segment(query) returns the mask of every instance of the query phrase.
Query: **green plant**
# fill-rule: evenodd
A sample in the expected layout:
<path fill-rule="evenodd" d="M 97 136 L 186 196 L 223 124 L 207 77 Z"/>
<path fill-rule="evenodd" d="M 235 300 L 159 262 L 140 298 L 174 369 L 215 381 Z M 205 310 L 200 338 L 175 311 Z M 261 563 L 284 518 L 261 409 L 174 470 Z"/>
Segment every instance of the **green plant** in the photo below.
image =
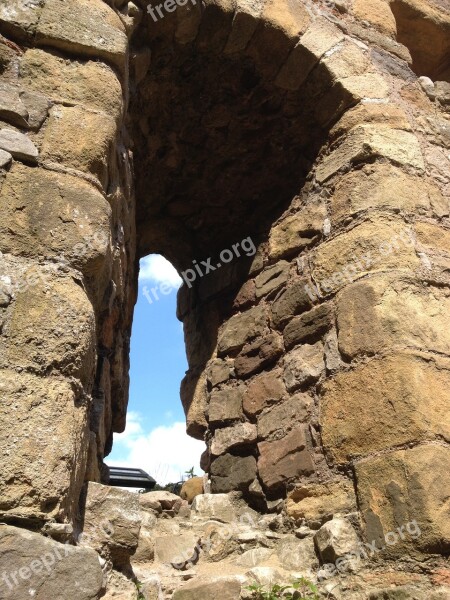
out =
<path fill-rule="evenodd" d="M 293 581 L 290 585 L 284 585 L 274 584 L 268 589 L 265 590 L 263 586 L 255 584 L 247 587 L 248 590 L 252 592 L 252 598 L 255 600 L 275 600 L 279 599 L 292 600 L 319 600 L 320 598 L 319 592 L 316 586 L 307 579 L 302 577 Z"/>
<path fill-rule="evenodd" d="M 191 479 L 195 477 L 196 477 L 194 470 L 194 467 L 193 467 L 189 470 L 185 471 L 185 475 L 187 476 L 187 479 Z"/>
<path fill-rule="evenodd" d="M 136 581 L 135 583 L 137 590 L 138 594 L 137 596 L 137 600 L 145 600 L 145 597 L 142 590 L 143 589 L 143 585 L 140 581 Z"/>

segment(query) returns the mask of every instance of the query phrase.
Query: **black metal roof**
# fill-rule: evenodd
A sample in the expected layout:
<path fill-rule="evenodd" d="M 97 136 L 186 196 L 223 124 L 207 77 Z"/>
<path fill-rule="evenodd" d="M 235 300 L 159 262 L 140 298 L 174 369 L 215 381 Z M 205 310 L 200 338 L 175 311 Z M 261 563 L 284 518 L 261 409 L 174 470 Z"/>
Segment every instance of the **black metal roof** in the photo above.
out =
<path fill-rule="evenodd" d="M 153 489 L 156 483 L 155 479 L 141 469 L 128 468 L 124 467 L 113 467 L 109 466 L 109 484 L 112 486 L 140 488 L 149 489 Z"/>

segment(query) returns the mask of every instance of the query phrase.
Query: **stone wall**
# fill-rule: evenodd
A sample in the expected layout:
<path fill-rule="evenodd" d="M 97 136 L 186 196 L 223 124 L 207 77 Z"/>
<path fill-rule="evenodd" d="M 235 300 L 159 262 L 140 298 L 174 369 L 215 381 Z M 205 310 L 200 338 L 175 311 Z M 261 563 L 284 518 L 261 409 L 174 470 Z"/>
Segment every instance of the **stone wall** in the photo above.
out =
<path fill-rule="evenodd" d="M 94 0 L 15 0 L 0 3 L 0 285 L 0 381 L 2 397 L 0 508 L 4 522 L 39 528 L 47 520 L 70 522 L 83 513 L 83 483 L 102 480 L 102 461 L 112 446 L 112 432 L 124 430 L 128 387 L 129 341 L 139 258 L 153 251 L 166 255 L 181 272 L 211 257 L 215 270 L 179 290 L 178 315 L 184 324 L 189 370 L 180 388 L 190 434 L 207 442 L 203 465 L 210 475 L 212 492 L 240 491 L 257 510 L 273 510 L 285 496 L 290 517 L 313 524 L 318 518 L 305 516 L 305 498 L 338 504 L 342 513 L 358 513 L 363 537 L 371 541 L 415 518 L 424 535 L 407 550 L 411 555 L 445 554 L 449 551 L 448 464 L 449 340 L 447 330 L 449 295 L 449 100 L 448 65 L 450 17 L 444 3 L 434 0 L 371 1 L 235 3 L 227 0 L 180 6 L 155 23 L 142 3 Z M 221 252 L 246 238 L 256 248 L 217 268 Z"/>

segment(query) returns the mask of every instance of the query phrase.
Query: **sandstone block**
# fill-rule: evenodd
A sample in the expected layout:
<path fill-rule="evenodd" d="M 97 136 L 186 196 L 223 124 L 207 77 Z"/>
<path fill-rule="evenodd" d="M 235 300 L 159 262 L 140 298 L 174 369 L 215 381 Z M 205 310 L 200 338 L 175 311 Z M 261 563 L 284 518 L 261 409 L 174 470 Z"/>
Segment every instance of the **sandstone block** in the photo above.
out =
<path fill-rule="evenodd" d="M 334 516 L 339 516 L 346 513 L 356 511 L 356 500 L 352 482 L 342 481 L 332 481 L 322 484 L 315 483 L 298 487 L 288 494 L 286 505 L 286 510 L 288 515 L 295 520 L 299 521 L 303 519 L 307 522 L 322 522 Z"/>
<path fill-rule="evenodd" d="M 339 147 L 324 159 L 317 169 L 316 176 L 319 183 L 323 183 L 344 167 L 356 161 L 360 162 L 379 156 L 384 157 L 399 165 L 408 165 L 422 171 L 425 167 L 418 140 L 412 133 L 404 131 L 392 129 L 386 126 L 370 125 L 360 125 L 351 130 Z"/>
<path fill-rule="evenodd" d="M 307 280 L 301 280 L 296 282 L 295 282 L 289 287 L 276 299 L 271 308 L 271 316 L 274 326 L 278 328 L 289 320 L 295 315 L 304 311 L 310 308 L 312 304 L 311 298 L 307 290 Z"/>
<path fill-rule="evenodd" d="M 124 26 L 116 12 L 101 0 L 46 0 L 42 10 L 36 32 L 36 39 L 39 44 L 53 47 L 77 55 L 91 56 L 98 59 L 102 58 L 121 67 L 125 64 L 127 52 L 127 39 Z"/>
<path fill-rule="evenodd" d="M 235 370 L 238 377 L 245 378 L 259 371 L 275 362 L 282 354 L 284 349 L 283 339 L 278 333 L 271 333 L 264 337 L 245 345 L 235 360 Z"/>
<path fill-rule="evenodd" d="M 243 416 L 242 409 L 242 398 L 244 390 L 243 386 L 237 387 L 230 387 L 219 390 L 213 390 L 210 397 L 208 417 L 210 424 L 220 424 L 220 423 L 234 420 L 238 420 Z"/>
<path fill-rule="evenodd" d="M 265 311 L 263 306 L 257 306 L 243 313 L 236 314 L 225 323 L 219 335 L 218 346 L 218 350 L 221 355 L 227 354 L 240 348 L 248 341 L 260 335 L 264 332 L 266 321 Z"/>
<path fill-rule="evenodd" d="M 8 167 L 11 163 L 13 158 L 11 154 L 10 153 L 0 149 L 0 168 L 4 168 Z"/>
<path fill-rule="evenodd" d="M 134 554 L 138 544 L 141 521 L 141 513 L 138 494 L 114 487 L 106 486 L 98 483 L 88 482 L 84 516 L 83 532 L 79 541 L 79 545 L 91 547 L 113 563 L 117 568 L 124 567 L 129 564 L 130 556 Z"/>
<path fill-rule="evenodd" d="M 0 149 L 1 149 L 9 153 L 16 159 L 31 163 L 35 163 L 39 155 L 39 151 L 31 140 L 26 135 L 16 131 L 8 129 L 0 129 Z"/>
<path fill-rule="evenodd" d="M 345 519 L 334 518 L 323 525 L 314 536 L 314 540 L 317 548 L 324 563 L 333 563 L 339 558 L 358 550 L 359 540 L 357 535 L 351 524 Z"/>
<path fill-rule="evenodd" d="M 278 557 L 283 568 L 290 571 L 307 572 L 319 566 L 318 560 L 315 551 L 313 539 L 311 537 L 300 540 L 293 536 L 283 538 L 278 544 L 277 549 Z"/>
<path fill-rule="evenodd" d="M 312 397 L 306 394 L 298 393 L 287 400 L 268 409 L 258 416 L 257 426 L 259 439 L 266 439 L 273 433 L 277 431 L 286 432 L 299 423 L 306 421 L 311 411 L 313 401 Z"/>
<path fill-rule="evenodd" d="M 83 484 L 88 442 L 88 419 L 86 406 L 76 394 L 69 380 L 57 377 L 41 378 L 31 374 L 21 373 L 11 370 L 0 370 L 0 393 L 2 400 L 0 411 L 2 426 L 0 437 L 1 464 L 0 473 L 0 511 L 4 519 L 9 518 L 23 522 L 72 519 L 76 515 L 81 488 Z M 14 439 L 14 452 L 11 451 L 11 439 Z M 17 349 L 23 351 L 23 346 Z"/>
<path fill-rule="evenodd" d="M 446 327 L 448 311 L 450 307 L 450 297 L 445 290 L 432 287 L 423 287 L 414 282 L 399 281 L 394 278 L 380 275 L 351 285 L 338 295 L 337 316 L 339 335 L 339 349 L 344 356 L 353 357 L 363 354 L 374 354 L 388 348 L 397 347 L 404 347 L 433 350 L 444 353 L 448 353 L 449 341 L 448 331 Z"/>
<path fill-rule="evenodd" d="M 269 371 L 271 372 L 261 374 L 251 381 L 243 396 L 243 408 L 246 414 L 250 416 L 254 416 L 259 413 L 267 406 L 280 400 L 285 390 L 282 380 L 281 372 L 277 371 Z"/>
<path fill-rule="evenodd" d="M 196 548 L 197 540 L 195 535 L 191 532 L 174 535 L 166 535 L 155 538 L 155 557 L 156 561 L 162 564 L 171 565 L 177 568 L 181 568 L 187 561 L 195 562 L 198 557 L 198 551 Z"/>
<path fill-rule="evenodd" d="M 45 131 L 42 147 L 42 160 L 58 163 L 68 167 L 73 168 L 92 175 L 105 187 L 108 179 L 108 163 L 116 133 L 116 124 L 114 119 L 106 114 L 90 112 L 80 107 L 71 107 L 55 106 L 50 113 L 50 119 Z"/>
<path fill-rule="evenodd" d="M 205 579 L 195 578 L 175 591 L 173 595 L 173 600 L 210 600 L 213 598 L 221 598 L 221 600 L 238 600 L 240 596 L 241 586 L 239 578 L 235 577 L 216 577 Z"/>
<path fill-rule="evenodd" d="M 230 454 L 225 454 L 213 461 L 211 467 L 211 491 L 215 494 L 222 494 L 237 490 L 246 491 L 250 485 L 256 479 L 256 461 L 253 456 L 237 457 Z"/>
<path fill-rule="evenodd" d="M 234 425 L 216 430 L 213 437 L 211 447 L 211 453 L 216 456 L 218 456 L 233 448 L 250 444 L 256 441 L 257 435 L 257 431 L 256 426 L 247 422 Z"/>
<path fill-rule="evenodd" d="M 288 391 L 293 391 L 300 387 L 317 381 L 325 369 L 324 358 L 324 350 L 322 342 L 317 342 L 315 345 L 304 344 L 288 353 L 285 357 L 285 364 L 283 378 L 285 384 Z"/>
<path fill-rule="evenodd" d="M 361 50 L 355 43 L 348 41 L 344 41 L 344 43 L 335 50 L 321 59 L 321 67 L 326 69 L 334 80 L 343 79 L 357 75 L 361 75 L 367 72 L 369 64 L 369 60 L 368 55 Z"/>
<path fill-rule="evenodd" d="M 284 284 L 285 284 L 288 278 L 290 264 L 285 261 L 281 261 L 269 267 L 268 267 L 259 274 L 255 279 L 256 291 L 256 297 L 259 298 L 276 290 Z"/>
<path fill-rule="evenodd" d="M 154 510 L 154 503 L 157 503 L 162 510 L 175 510 L 176 505 L 180 503 L 180 496 L 164 490 L 148 492 L 140 494 L 139 498 L 140 504 L 143 509 L 149 509 Z"/>
<path fill-rule="evenodd" d="M 28 112 L 20 97 L 18 88 L 5 83 L 0 83 L 0 119 L 8 122 L 18 127 L 27 128 L 28 126 Z"/>
<path fill-rule="evenodd" d="M 32 597 L 36 600 L 94 600 L 99 597 L 103 584 L 103 575 L 98 555 L 92 550 L 58 543 L 39 534 L 2 524 L 0 528 L 0 568 L 4 576 L 2 584 L 2 599 L 9 600 Z"/>
<path fill-rule="evenodd" d="M 26 51 L 20 63 L 20 83 L 25 88 L 45 95 L 52 100 L 59 103 L 74 104 L 80 104 L 88 108 L 101 111 L 118 119 L 121 113 L 123 104 L 121 83 L 111 68 L 103 63 L 95 61 L 83 62 L 65 59 L 43 50 L 34 48 Z"/>
<path fill-rule="evenodd" d="M 331 219 L 335 222 L 357 214 L 362 211 L 377 208 L 385 208 L 396 209 L 409 213 L 423 212 L 429 210 L 431 203 L 440 201 L 440 190 L 430 182 L 421 178 L 411 176 L 391 165 L 384 164 L 382 165 L 371 165 L 344 175 L 337 183 L 334 194 L 331 199 Z"/>
<path fill-rule="evenodd" d="M 198 519 L 210 520 L 211 519 L 225 523 L 231 523 L 236 517 L 234 508 L 229 495 L 221 493 L 216 493 L 214 494 L 206 494 L 198 496 L 194 499 L 192 506 L 192 516 Z"/>
<path fill-rule="evenodd" d="M 36 93 L 31 91 L 22 91 L 20 95 L 21 100 L 25 106 L 28 113 L 28 127 L 33 130 L 38 131 L 48 116 L 49 110 L 52 104 L 49 99 L 40 93 Z"/>
<path fill-rule="evenodd" d="M 231 374 L 232 362 L 230 365 L 226 360 L 216 359 L 211 362 L 208 368 L 208 381 L 211 385 L 213 387 L 217 386 L 218 384 L 226 382 L 230 378 Z"/>
<path fill-rule="evenodd" d="M 446 553 L 450 546 L 450 524 L 447 494 L 450 485 L 448 463 L 450 450 L 446 446 L 431 444 L 393 452 L 358 462 L 356 466 L 357 486 L 359 502 L 365 523 L 365 535 L 368 540 L 376 540 L 378 548 L 385 547 L 386 554 L 399 557 L 407 551 L 409 555 L 419 552 Z"/>
<path fill-rule="evenodd" d="M 180 497 L 190 503 L 192 503 L 195 497 L 199 495 L 203 494 L 204 488 L 204 484 L 203 477 L 194 477 L 184 482 L 182 488 L 180 492 Z"/>
<path fill-rule="evenodd" d="M 433 223 L 423 222 L 416 222 L 415 229 L 418 243 L 429 249 L 447 253 L 450 254 L 450 230 Z"/>
<path fill-rule="evenodd" d="M 298 477 L 302 475 L 308 475 L 314 471 L 314 467 L 312 459 L 306 447 L 306 433 L 304 427 L 300 426 L 295 428 L 283 438 L 279 440 L 271 442 L 263 441 L 258 444 L 259 455 L 258 462 L 258 469 L 260 478 L 264 486 L 268 489 L 274 489 L 284 485 L 290 480 Z"/>
<path fill-rule="evenodd" d="M 330 133 L 333 139 L 342 136 L 355 127 L 359 125 L 373 123 L 375 124 L 388 125 L 393 128 L 407 131 L 411 131 L 411 127 L 407 118 L 406 112 L 396 105 L 389 103 L 381 103 L 363 102 L 345 112 L 340 119 L 332 129 Z M 390 165 L 372 165 L 365 170 L 378 167 L 382 169 L 389 168 L 395 172 L 395 168 Z M 405 175 L 402 171 L 397 170 L 400 174 Z"/>
<path fill-rule="evenodd" d="M 391 269 L 412 271 L 420 265 L 420 260 L 415 251 L 415 242 L 410 229 L 400 218 L 392 219 L 373 217 L 348 231 L 319 246 L 311 258 L 312 273 L 315 284 L 314 289 L 318 296 L 329 294 L 354 281 L 368 272 L 373 271 Z"/>
<path fill-rule="evenodd" d="M 377 29 L 386 34 L 395 37 L 397 33 L 396 21 L 388 3 L 384 0 L 353 0 L 352 7 L 353 14 L 359 19 L 367 22 Z"/>
<path fill-rule="evenodd" d="M 109 249 L 111 209 L 105 198 L 92 186 L 78 178 L 41 169 L 33 169 L 16 163 L 8 174 L 0 191 L 0 248 L 2 252 L 36 257 L 43 256 L 68 262 L 72 266 L 89 275 L 98 274 L 104 265 Z"/>
<path fill-rule="evenodd" d="M 8 0 L 8 4 L 4 3 L 0 6 L 0 23 L 3 31 L 21 39 L 31 38 L 32 37 L 41 14 L 42 3 L 37 0 L 28 1 L 24 0 Z"/>
<path fill-rule="evenodd" d="M 432 439 L 439 437 L 450 440 L 450 427 L 447 416 L 447 402 L 450 398 L 450 363 L 446 361 L 433 362 L 419 356 L 395 354 L 391 356 L 372 361 L 353 371 L 338 374 L 325 383 L 321 405 L 322 438 L 325 447 L 337 462 L 344 463 L 356 456 L 361 456 L 397 445 Z"/>
<path fill-rule="evenodd" d="M 322 231 L 326 212 L 324 203 L 314 203 L 303 205 L 298 212 L 285 218 L 271 229 L 269 240 L 269 256 L 274 259 L 292 255 L 317 241 Z"/>
<path fill-rule="evenodd" d="M 207 426 L 206 416 L 208 401 L 208 396 L 206 386 L 206 375 L 203 373 L 199 376 L 189 372 L 181 382 L 180 395 L 186 417 L 187 433 L 196 439 L 203 440 L 205 430 Z"/>
<path fill-rule="evenodd" d="M 290 348 L 302 342 L 316 339 L 322 336 L 332 326 L 333 312 L 331 304 L 322 304 L 305 313 L 300 316 L 294 317 L 285 328 L 283 332 L 286 348 Z"/>

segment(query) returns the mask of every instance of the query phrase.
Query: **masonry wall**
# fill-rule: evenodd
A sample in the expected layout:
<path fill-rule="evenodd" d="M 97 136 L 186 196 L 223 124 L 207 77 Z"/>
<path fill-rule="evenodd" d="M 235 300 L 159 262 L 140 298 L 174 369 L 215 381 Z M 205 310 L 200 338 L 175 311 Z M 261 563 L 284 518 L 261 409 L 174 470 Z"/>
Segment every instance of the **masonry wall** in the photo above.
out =
<path fill-rule="evenodd" d="M 424 532 L 411 552 L 447 554 L 450 541 L 448 505 L 449 415 L 448 263 L 450 251 L 449 216 L 449 92 L 445 47 L 416 74 L 410 68 L 410 50 L 395 39 L 397 22 L 387 2 L 332 5 L 268 3 L 259 9 L 228 3 L 208 4 L 182 21 L 183 10 L 165 18 L 151 35 L 149 16 L 132 3 L 117 2 L 115 8 L 100 0 L 14 2 L 0 6 L 0 133 L 1 369 L 2 403 L 0 505 L 3 520 L 38 527 L 47 520 L 70 521 L 77 515 L 83 482 L 102 480 L 102 460 L 112 446 L 112 432 L 124 430 L 127 403 L 129 336 L 136 291 L 136 259 L 150 251 L 165 253 L 180 270 L 221 250 L 188 216 L 159 208 L 159 195 L 139 185 L 135 207 L 134 180 L 145 182 L 141 138 L 153 139 L 134 108 L 136 96 L 155 93 L 150 52 L 157 56 L 192 47 L 194 57 L 203 53 L 249 60 L 267 87 L 279 90 L 283 109 L 293 122 L 296 93 L 309 97 L 310 126 L 304 146 L 316 143 L 317 151 L 306 157 L 301 187 L 274 212 L 263 209 L 264 218 L 274 217 L 268 228 L 243 222 L 238 230 L 222 224 L 220 211 L 206 210 L 227 244 L 248 237 L 255 241 L 256 254 L 223 267 L 180 291 L 178 315 L 184 321 L 189 371 L 180 389 L 189 432 L 208 443 L 202 466 L 210 473 L 212 492 L 241 491 L 251 504 L 264 511 L 286 498 L 287 514 L 312 525 L 334 513 L 355 515 L 364 537 L 371 540 L 415 518 Z M 431 21 L 439 31 L 449 32 L 450 17 L 439 4 L 410 2 L 416 20 Z M 317 498 L 317 509 L 305 510 L 304 498 Z M 209 160 L 205 150 L 198 162 Z"/>

